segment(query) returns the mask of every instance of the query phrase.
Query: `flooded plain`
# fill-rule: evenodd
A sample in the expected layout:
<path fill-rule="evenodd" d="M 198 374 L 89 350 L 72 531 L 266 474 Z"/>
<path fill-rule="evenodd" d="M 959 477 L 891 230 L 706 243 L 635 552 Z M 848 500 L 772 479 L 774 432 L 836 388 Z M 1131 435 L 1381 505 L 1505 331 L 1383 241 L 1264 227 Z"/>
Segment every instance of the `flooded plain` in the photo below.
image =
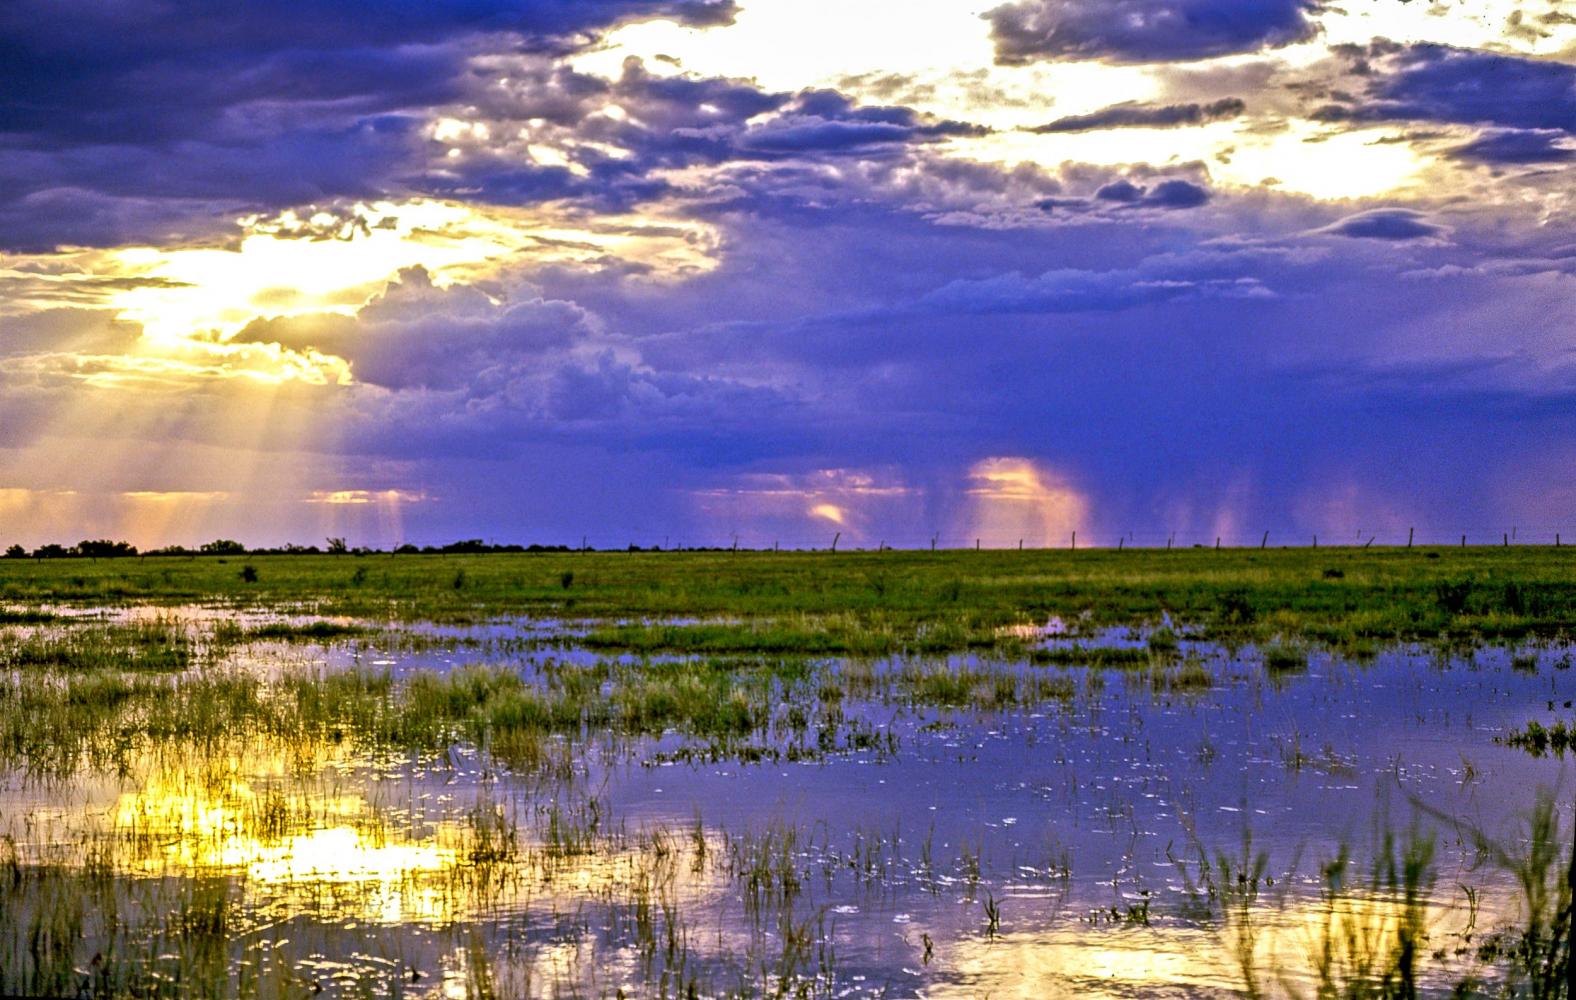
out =
<path fill-rule="evenodd" d="M 595 623 L 514 618 L 445 627 L 194 605 L 5 609 L 0 718 L 0 992 L 61 995 L 946 997 L 1487 994 L 1523 989 L 1549 960 L 1569 857 L 1570 789 L 1561 743 L 1527 737 L 1570 719 L 1576 684 L 1562 645 L 1392 647 L 1354 658 L 1303 646 L 1221 646 L 1173 628 L 1078 630 L 1056 620 L 1022 630 L 1015 652 L 867 658 L 649 655 L 586 645 Z"/>

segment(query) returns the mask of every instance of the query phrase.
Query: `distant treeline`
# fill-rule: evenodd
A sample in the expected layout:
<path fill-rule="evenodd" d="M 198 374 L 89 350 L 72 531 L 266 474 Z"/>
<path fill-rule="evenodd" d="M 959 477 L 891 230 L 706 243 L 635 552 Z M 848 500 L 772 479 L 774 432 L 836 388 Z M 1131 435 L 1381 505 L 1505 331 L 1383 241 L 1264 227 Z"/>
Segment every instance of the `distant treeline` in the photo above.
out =
<path fill-rule="evenodd" d="M 349 546 L 343 538 L 328 538 L 324 546 L 288 544 L 281 547 L 250 548 L 235 540 L 217 539 L 193 548 L 176 545 L 142 551 L 128 542 L 103 539 L 82 541 L 73 546 L 50 543 L 30 551 L 16 543 L 6 549 L 3 557 L 9 559 L 121 558 L 143 556 L 323 555 L 529 553 L 571 552 L 577 550 L 567 545 L 515 544 L 490 544 L 478 539 L 462 540 L 439 546 L 420 546 L 405 544 L 391 550 Z M 639 546 L 631 546 L 631 551 L 640 551 Z"/>

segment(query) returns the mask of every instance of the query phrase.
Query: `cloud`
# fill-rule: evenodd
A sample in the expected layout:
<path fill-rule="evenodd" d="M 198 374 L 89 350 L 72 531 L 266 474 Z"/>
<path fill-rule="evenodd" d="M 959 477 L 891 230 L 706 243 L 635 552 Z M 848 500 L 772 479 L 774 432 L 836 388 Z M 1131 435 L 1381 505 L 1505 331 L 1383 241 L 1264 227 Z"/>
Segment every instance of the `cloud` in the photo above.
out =
<path fill-rule="evenodd" d="M 1526 504 L 1478 486 L 1521 464 L 1569 477 L 1560 442 L 1576 439 L 1568 329 L 1573 258 L 1559 198 L 1510 200 L 1494 167 L 1537 164 L 1553 189 L 1571 146 L 1567 66 L 1459 49 L 1381 44 L 1292 68 L 1276 56 L 1120 71 L 1166 95 L 1049 121 L 1040 132 L 1182 127 L 1254 113 L 1234 148 L 1191 149 L 1209 135 L 1110 136 L 1109 148 L 1154 149 L 1153 163 L 990 163 L 982 126 L 948 117 L 949 87 L 983 103 L 978 121 L 1018 121 L 1043 105 L 1043 93 L 995 91 L 995 71 L 856 92 L 705 76 L 637 60 L 594 73 L 566 55 L 609 26 L 648 15 L 719 24 L 731 6 L 669 3 L 419 4 L 321 6 L 322 18 L 285 17 L 278 0 L 245 9 L 74 0 L 52 24 L 1 20 L 0 44 L 24 96 L 0 109 L 0 241 L 37 250 L 62 243 L 213 247 L 235 239 L 238 215 L 297 239 L 292 260 L 353 226 L 357 199 L 451 198 L 463 220 L 416 233 L 435 272 L 377 273 L 317 308 L 347 311 L 255 319 L 233 340 L 170 351 L 107 312 L 38 307 L 100 303 L 123 277 L 108 250 L 5 260 L 0 311 L 0 484 L 59 490 L 92 475 L 107 487 L 242 500 L 288 466 L 290 511 L 237 506 L 210 534 L 345 535 L 304 517 L 345 517 L 377 503 L 300 503 L 300 497 L 426 497 L 403 514 L 416 541 L 465 537 L 651 543 L 669 529 L 695 543 L 768 529 L 790 542 L 828 503 L 872 543 L 924 544 L 935 529 L 970 524 L 984 479 L 1034 495 L 1075 491 L 1081 542 L 1113 529 L 1214 532 L 1221 523 L 1290 529 L 1330 484 L 1360 483 L 1346 509 L 1417 505 L 1419 521 L 1508 515 Z M 1006 59 L 1195 60 L 1283 44 L 1314 32 L 1315 4 L 1089 1 L 1000 6 L 990 15 Z M 1335 122 L 1428 121 L 1384 138 L 1432 154 L 1426 202 L 1322 201 L 1210 181 L 1217 163 L 1296 136 L 1279 118 L 1317 101 Z M 477 276 L 439 253 L 497 225 L 520 235 Z M 273 285 L 215 308 L 306 308 Z M 323 382 L 269 380 L 280 364 L 320 355 Z M 815 479 L 826 469 L 879 470 L 879 488 Z"/>
<path fill-rule="evenodd" d="M 475 62 L 492 52 L 505 51 L 544 63 L 618 23 L 663 17 L 698 26 L 728 24 L 735 10 L 730 0 L 476 0 L 372 6 L 347 0 L 325 0 L 304 6 L 275 0 L 220 6 L 188 0 L 132 0 L 111 4 L 19 0 L 0 6 L 0 62 L 6 66 L 6 100 L 0 108 L 0 222 L 0 247 L 31 250 L 60 244 L 111 245 L 134 231 L 190 231 L 243 209 L 263 211 L 335 198 L 368 198 L 410 192 L 432 150 L 424 133 L 427 111 L 472 99 L 485 80 Z M 95 209 L 90 216 L 42 211 L 25 202 L 62 191 Z M 105 204 L 105 199 L 132 199 L 126 208 Z M 150 211 L 150 199 L 167 203 Z"/>
<path fill-rule="evenodd" d="M 848 151 L 871 152 L 871 147 L 934 140 L 955 136 L 984 134 L 987 130 L 982 127 L 962 122 L 930 118 L 904 107 L 872 106 L 855 107 L 846 97 L 833 91 L 817 90 L 803 92 L 782 115 L 744 131 L 737 141 L 738 148 L 744 153 L 839 153 Z"/>
<path fill-rule="evenodd" d="M 1356 123 L 1393 120 L 1419 120 L 1526 130 L 1553 130 L 1576 134 L 1576 67 L 1565 63 L 1433 44 L 1401 45 L 1391 42 L 1377 42 L 1365 47 L 1345 45 L 1334 48 L 1364 88 L 1364 93 L 1318 106 L 1310 114 L 1317 121 Z"/>
<path fill-rule="evenodd" d="M 1022 0 L 987 11 L 997 63 L 1012 65 L 1055 59 L 1101 59 L 1113 62 L 1154 62 L 1198 59 L 1259 50 L 1308 40 L 1317 30 L 1309 15 L 1321 5 L 1314 0 Z"/>
<path fill-rule="evenodd" d="M 1348 216 L 1320 231 L 1348 237 L 1394 241 L 1405 241 L 1436 238 L 1444 232 L 1443 227 L 1428 221 L 1420 212 L 1404 209 L 1376 209 Z"/>
<path fill-rule="evenodd" d="M 1189 181 L 1174 178 L 1161 181 L 1151 189 L 1140 186 L 1124 177 L 1100 186 L 1095 193 L 1096 199 L 1128 206 L 1144 206 L 1168 209 L 1183 209 L 1201 206 L 1210 200 L 1210 193 L 1207 188 Z"/>
<path fill-rule="evenodd" d="M 1490 130 L 1471 141 L 1450 150 L 1450 155 L 1458 159 L 1487 165 L 1500 166 L 1566 162 L 1576 156 L 1576 148 L 1562 144 L 1568 133 L 1553 129 L 1513 130 Z"/>
<path fill-rule="evenodd" d="M 357 380 L 390 389 L 479 390 L 504 384 L 588 339 L 596 329 L 595 319 L 573 303 L 532 298 L 500 307 L 476 288 L 461 286 L 446 290 L 436 288 L 423 268 L 408 268 L 354 317 L 326 314 L 255 320 L 234 337 L 236 342 L 273 343 L 295 351 L 315 350 L 345 358 Z"/>
<path fill-rule="evenodd" d="M 1064 117 L 1028 130 L 1032 132 L 1044 134 L 1085 132 L 1111 128 L 1134 127 L 1162 128 L 1197 125 L 1241 116 L 1246 110 L 1245 102 L 1238 98 L 1226 98 L 1206 104 L 1197 103 L 1158 105 L 1129 102 L 1111 106 L 1089 114 Z"/>
<path fill-rule="evenodd" d="M 52 309 L 4 318 L 4 336 L 0 338 L 0 359 L 37 353 L 95 354 L 123 354 L 134 350 L 141 331 L 134 325 L 116 320 L 112 312 L 86 309 Z"/>
<path fill-rule="evenodd" d="M 1252 278 L 1199 279 L 1133 270 L 1099 272 L 1065 268 L 1030 277 L 1015 271 L 989 278 L 953 281 L 920 299 L 915 308 L 924 311 L 971 314 L 1112 312 L 1203 295 L 1243 298 L 1272 297 L 1272 293 Z"/>
<path fill-rule="evenodd" d="M 1267 195 L 1245 207 L 1224 195 L 1209 213 L 1094 212 L 1074 223 L 996 228 L 928 217 L 858 187 L 821 206 L 753 195 L 712 215 L 731 250 L 713 270 L 673 285 L 557 270 L 476 287 L 436 287 L 423 272 L 407 272 L 357 315 L 258 321 L 244 335 L 259 342 L 332 350 L 351 360 L 352 384 L 127 391 L 0 364 L 0 448 L 38 441 L 37 453 L 0 452 L 7 474 L 71 469 L 81 455 L 134 454 L 141 489 L 246 492 L 246 467 L 306 466 L 290 505 L 333 517 L 377 504 L 300 504 L 317 491 L 396 490 L 433 499 L 401 506 L 406 534 L 419 542 L 492 534 L 500 540 L 602 539 L 604 544 L 683 540 L 827 544 L 831 532 L 805 513 L 819 502 L 836 505 L 869 542 L 927 545 L 931 531 L 977 524 L 980 463 L 1008 455 L 1047 485 L 1076 484 L 1080 544 L 1123 530 L 1213 539 L 1221 522 L 1287 531 L 1299 527 L 1298 500 L 1335 482 L 1360 482 L 1362 498 L 1402 497 L 1420 526 L 1513 506 L 1476 487 L 1574 428 L 1562 377 L 1536 370 L 1569 348 L 1560 320 L 1568 277 L 1497 275 L 1474 269 L 1498 237 L 1457 210 L 1453 240 L 1415 240 L 1403 257 L 1379 240 L 1333 241 L 1308 234 L 1344 222 L 1330 207 Z M 822 468 L 879 469 L 906 492 L 882 500 L 849 488 L 775 503 L 718 500 L 779 476 L 801 485 Z M 333 532 L 286 512 L 236 507 L 210 534 L 309 538 L 374 530 L 349 521 Z M 63 349 L 104 321 L 35 328 L 29 350 Z M 1517 229 L 1521 259 L 1557 254 L 1556 233 Z M 62 413 L 103 414 L 75 446 L 60 438 Z M 1456 265 L 1451 281 L 1410 280 L 1397 270 Z M 1036 174 L 1001 189 L 1025 199 L 1048 179 Z M 1534 363 L 1487 362 L 1508 352 L 1505 329 Z M 1034 535 L 1019 520 L 999 524 L 1007 545 Z M 965 170 L 958 190 L 999 193 Z M 1081 191 L 1092 181 L 1080 173 L 1059 182 Z M 1245 233 L 1243 214 L 1274 223 Z"/>

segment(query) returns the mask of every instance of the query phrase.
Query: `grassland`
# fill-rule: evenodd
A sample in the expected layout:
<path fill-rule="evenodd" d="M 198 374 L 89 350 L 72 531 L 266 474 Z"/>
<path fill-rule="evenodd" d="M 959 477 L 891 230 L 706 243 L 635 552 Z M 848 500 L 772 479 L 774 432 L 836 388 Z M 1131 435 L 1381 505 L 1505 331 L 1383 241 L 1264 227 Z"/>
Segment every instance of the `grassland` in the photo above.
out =
<path fill-rule="evenodd" d="M 1576 626 L 1576 549 L 1541 547 L 1477 548 L 1061 551 L 589 553 L 454 555 L 288 556 L 39 560 L 0 560 L 0 603 L 29 606 L 212 601 L 378 619 L 462 623 L 517 616 L 598 622 L 588 642 L 598 648 L 697 653 L 782 653 L 877 655 L 895 652 L 944 652 L 1002 645 L 1004 628 L 1060 619 L 1075 631 L 1172 621 L 1224 642 L 1286 638 L 1343 647 L 1402 641 L 1496 641 L 1555 635 Z"/>

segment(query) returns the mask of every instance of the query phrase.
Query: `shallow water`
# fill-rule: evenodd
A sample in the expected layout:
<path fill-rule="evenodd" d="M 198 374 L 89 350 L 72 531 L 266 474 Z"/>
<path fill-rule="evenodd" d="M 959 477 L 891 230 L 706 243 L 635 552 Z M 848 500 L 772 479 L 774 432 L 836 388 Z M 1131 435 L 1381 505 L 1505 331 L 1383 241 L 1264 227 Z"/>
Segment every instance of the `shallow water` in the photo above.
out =
<path fill-rule="evenodd" d="M 1253 648 L 1231 651 L 1186 639 L 1178 651 L 1207 670 L 1209 685 L 1169 691 L 1150 671 L 1048 667 L 959 656 L 931 667 L 1071 678 L 1075 694 L 999 709 L 921 706 L 878 685 L 843 709 L 889 739 L 870 749 L 756 763 L 675 753 L 696 742 L 675 733 L 656 740 L 576 742 L 567 774 L 513 774 L 464 744 L 438 756 L 366 754 L 344 745 L 283 749 L 245 740 L 140 751 L 114 773 L 86 772 L 47 782 L 15 772 L 0 783 L 0 827 L 35 882 L 11 899 L 12 913 L 34 918 L 73 891 L 99 902 L 82 908 L 86 957 L 115 935 L 102 921 L 106 899 L 150 918 L 193 911 L 192 892 L 217 884 L 227 910 L 222 956 L 194 957 L 168 942 L 146 946 L 177 975 L 205 967 L 232 991 L 285 995 L 304 986 L 334 995 L 401 991 L 409 995 L 548 993 L 555 982 L 588 994 L 769 992 L 791 979 L 811 996 L 1219 995 L 1241 989 L 1228 926 L 1199 908 L 1199 855 L 1267 853 L 1265 884 L 1250 908 L 1263 928 L 1256 959 L 1296 986 L 1320 921 L 1319 866 L 1350 844 L 1361 877 L 1384 832 L 1416 826 L 1436 840 L 1429 947 L 1446 953 L 1515 912 L 1508 877 L 1473 851 L 1468 825 L 1513 846 L 1539 787 L 1568 793 L 1565 763 L 1496 743 L 1515 725 L 1563 717 L 1576 688 L 1566 649 L 1540 649 L 1535 670 L 1503 648 L 1452 655 L 1397 649 L 1360 664 L 1313 654 L 1305 671 L 1268 672 Z M 268 678 L 284 670 L 387 669 L 397 678 L 474 662 L 502 663 L 535 680 L 554 662 L 595 663 L 562 624 L 501 622 L 470 628 L 416 629 L 417 642 L 387 630 L 326 645 L 268 641 L 241 645 L 198 669 L 240 668 Z M 232 612 L 164 608 L 107 611 L 115 621 L 156 614 L 205 625 Z M 1441 961 L 1433 987 L 1476 969 L 1469 957 Z M 857 666 L 876 679 L 913 665 L 895 660 Z M 1371 921 L 1394 921 L 1393 902 L 1379 894 Z M 1122 632 L 1095 641 L 1136 647 L 1144 637 Z M 826 660 L 814 669 L 833 673 L 853 666 Z M 282 620 L 260 610 L 244 626 Z"/>

